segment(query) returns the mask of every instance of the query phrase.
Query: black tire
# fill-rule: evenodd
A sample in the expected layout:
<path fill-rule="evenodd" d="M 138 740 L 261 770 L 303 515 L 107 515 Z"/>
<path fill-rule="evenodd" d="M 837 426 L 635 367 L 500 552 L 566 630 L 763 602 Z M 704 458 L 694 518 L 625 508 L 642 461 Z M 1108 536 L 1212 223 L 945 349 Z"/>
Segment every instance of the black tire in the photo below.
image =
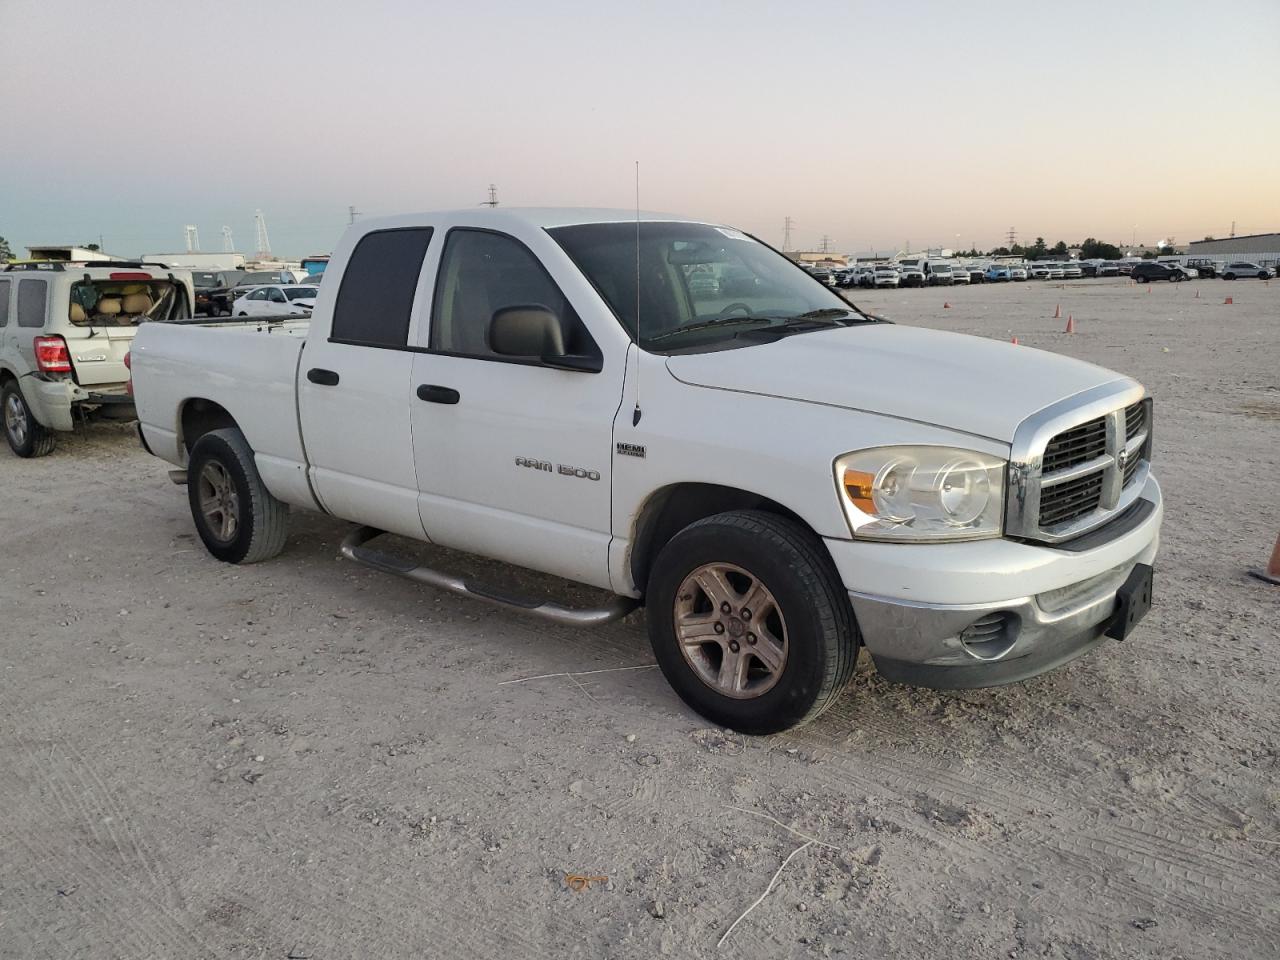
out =
<path fill-rule="evenodd" d="M 16 381 L 10 380 L 5 382 L 0 393 L 0 421 L 3 425 L 6 439 L 13 453 L 22 458 L 33 458 L 47 456 L 55 447 L 55 435 L 36 420 Z"/>
<path fill-rule="evenodd" d="M 1235 273 L 1226 273 L 1223 278 L 1226 280 L 1232 281 L 1236 279 Z"/>
<path fill-rule="evenodd" d="M 1258 279 L 1266 280 L 1269 279 L 1267 272 L 1259 272 Z"/>
<path fill-rule="evenodd" d="M 809 531 L 787 519 L 764 512 L 744 511 L 719 514 L 691 524 L 666 543 L 651 569 L 646 598 L 648 629 L 654 653 L 668 682 L 685 703 L 717 725 L 750 734 L 775 733 L 812 720 L 828 708 L 852 677 L 861 640 L 848 595 L 821 541 Z M 678 598 L 677 592 L 692 573 L 707 564 L 729 564 L 748 572 L 773 595 L 778 613 L 785 621 L 786 652 L 782 668 L 769 687 L 757 695 L 728 696 L 701 678 L 683 652 L 676 635 L 676 602 L 688 600 L 688 593 Z M 749 616 L 744 616 L 746 626 L 735 618 L 728 632 L 717 628 L 726 639 L 751 626 Z"/>
<path fill-rule="evenodd" d="M 238 315 L 238 316 L 243 317 L 248 317 L 247 313 L 246 313 L 242 311 Z"/>
<path fill-rule="evenodd" d="M 188 467 L 188 491 L 190 508 L 197 531 L 210 554 L 221 561 L 235 564 L 260 562 L 277 556 L 284 547 L 287 535 L 288 505 L 277 499 L 266 489 L 256 468 L 252 451 L 242 433 L 237 428 L 225 428 L 208 433 L 199 438 L 193 447 Z M 222 501 L 225 512 L 234 515 L 234 524 L 217 529 L 202 505 L 209 498 L 217 499 L 219 481 L 225 485 L 227 495 Z"/>

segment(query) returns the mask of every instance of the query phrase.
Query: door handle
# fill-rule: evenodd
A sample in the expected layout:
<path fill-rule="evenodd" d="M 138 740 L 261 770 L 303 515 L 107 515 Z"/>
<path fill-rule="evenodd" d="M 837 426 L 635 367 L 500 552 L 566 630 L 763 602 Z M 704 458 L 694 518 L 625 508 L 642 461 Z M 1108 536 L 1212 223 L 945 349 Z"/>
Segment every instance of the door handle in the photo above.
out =
<path fill-rule="evenodd" d="M 424 401 L 443 404 L 457 404 L 461 398 L 458 390 L 438 385 L 425 384 L 419 386 L 416 391 L 418 398 Z"/>
<path fill-rule="evenodd" d="M 313 368 L 308 371 L 307 376 L 308 380 L 313 383 L 318 385 L 333 386 L 339 383 L 339 374 L 333 371 L 320 368 Z"/>

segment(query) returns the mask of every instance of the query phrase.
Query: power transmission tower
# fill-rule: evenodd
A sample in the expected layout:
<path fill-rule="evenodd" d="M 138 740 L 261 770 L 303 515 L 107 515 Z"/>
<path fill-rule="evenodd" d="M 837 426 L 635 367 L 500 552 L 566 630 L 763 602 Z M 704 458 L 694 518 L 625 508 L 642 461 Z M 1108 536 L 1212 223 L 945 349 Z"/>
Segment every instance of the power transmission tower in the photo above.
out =
<path fill-rule="evenodd" d="M 1015 227 L 1010 227 L 1007 233 L 1007 247 L 1011 252 L 1016 243 L 1017 233 Z"/>
<path fill-rule="evenodd" d="M 491 183 L 488 188 L 488 200 L 482 204 L 490 207 L 491 208 L 495 208 L 498 204 L 496 185 Z"/>
<path fill-rule="evenodd" d="M 362 215 L 362 212 L 358 211 L 353 205 L 348 207 L 349 217 L 349 224 L 353 224 L 356 217 Z"/>
<path fill-rule="evenodd" d="M 790 250 L 792 232 L 795 222 L 791 216 L 784 217 L 784 231 L 783 252 Z"/>
<path fill-rule="evenodd" d="M 267 229 L 262 211 L 260 209 L 255 211 L 255 225 L 257 241 L 257 251 L 255 254 L 256 259 L 270 259 L 272 255 L 270 245 Z"/>
<path fill-rule="evenodd" d="M 196 225 L 187 225 L 184 227 L 186 247 L 187 252 L 200 252 L 200 246 L 198 234 L 198 230 Z"/>
<path fill-rule="evenodd" d="M 223 248 L 223 252 L 234 252 L 234 244 L 231 227 L 227 225 L 222 226 Z"/>
<path fill-rule="evenodd" d="M 820 248 L 823 253 L 829 252 L 831 242 L 831 238 L 827 235 L 824 234 L 820 241 Z"/>

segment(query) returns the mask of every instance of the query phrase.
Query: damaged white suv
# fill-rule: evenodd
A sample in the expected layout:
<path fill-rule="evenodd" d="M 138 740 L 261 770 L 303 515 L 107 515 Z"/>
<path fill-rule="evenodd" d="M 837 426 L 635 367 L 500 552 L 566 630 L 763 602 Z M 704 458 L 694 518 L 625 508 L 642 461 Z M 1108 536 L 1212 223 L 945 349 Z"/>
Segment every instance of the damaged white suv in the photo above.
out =
<path fill-rule="evenodd" d="M 125 359 L 139 324 L 152 320 L 177 321 L 191 317 L 194 293 L 189 271 L 175 271 L 158 264 L 96 262 L 88 263 L 41 261 L 9 265 L 0 276 L 0 402 L 5 436 L 12 451 L 20 457 L 44 456 L 54 449 L 54 432 L 72 430 L 77 415 L 129 420 L 135 416 Z"/>

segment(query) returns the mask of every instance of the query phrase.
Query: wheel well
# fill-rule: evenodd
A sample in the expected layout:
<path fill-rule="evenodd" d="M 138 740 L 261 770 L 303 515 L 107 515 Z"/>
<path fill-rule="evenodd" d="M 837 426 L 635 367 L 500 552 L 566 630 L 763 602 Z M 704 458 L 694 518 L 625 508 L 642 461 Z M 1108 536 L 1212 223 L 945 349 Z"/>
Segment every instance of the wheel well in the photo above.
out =
<path fill-rule="evenodd" d="M 710 516 L 736 510 L 759 510 L 788 518 L 806 529 L 811 529 L 807 523 L 790 509 L 769 498 L 737 488 L 705 483 L 684 483 L 670 486 L 654 493 L 645 503 L 635 525 L 635 536 L 630 558 L 630 565 L 634 583 L 641 593 L 645 592 L 650 569 L 661 549 L 678 533 L 691 524 Z"/>
<path fill-rule="evenodd" d="M 189 453 L 197 440 L 205 434 L 214 430 L 239 426 L 227 410 L 215 402 L 199 398 L 187 400 L 181 411 L 181 439 Z"/>
<path fill-rule="evenodd" d="M 8 369 L 0 369 L 0 386 L 10 381 L 17 381 L 17 377 Z"/>

